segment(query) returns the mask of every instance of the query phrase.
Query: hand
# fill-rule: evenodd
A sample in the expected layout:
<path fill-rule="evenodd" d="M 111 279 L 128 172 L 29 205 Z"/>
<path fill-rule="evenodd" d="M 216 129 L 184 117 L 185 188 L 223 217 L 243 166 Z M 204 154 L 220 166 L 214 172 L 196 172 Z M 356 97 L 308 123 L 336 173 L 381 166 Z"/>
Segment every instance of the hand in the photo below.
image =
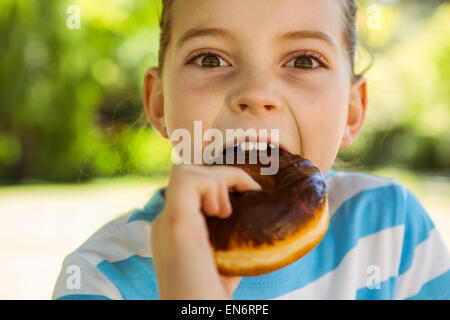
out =
<path fill-rule="evenodd" d="M 261 188 L 244 170 L 235 167 L 225 166 L 186 165 L 182 164 L 173 166 L 169 183 L 165 195 L 165 205 L 163 210 L 152 223 L 151 236 L 151 245 L 154 263 L 158 281 L 160 299 L 231 299 L 233 293 L 242 277 L 230 277 L 219 274 L 216 266 L 212 249 L 210 245 L 207 225 L 202 210 L 206 215 L 226 218 L 233 213 L 228 192 L 231 187 L 239 192 L 250 190 L 260 190 Z"/>

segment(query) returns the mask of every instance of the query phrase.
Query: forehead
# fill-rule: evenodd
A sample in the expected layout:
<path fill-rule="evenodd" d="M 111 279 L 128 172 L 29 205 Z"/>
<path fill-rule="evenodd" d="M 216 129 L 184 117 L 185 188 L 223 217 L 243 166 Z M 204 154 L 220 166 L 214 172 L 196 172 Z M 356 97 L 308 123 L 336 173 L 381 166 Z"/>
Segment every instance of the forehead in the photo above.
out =
<path fill-rule="evenodd" d="M 275 41 L 278 36 L 287 32 L 298 30 L 317 31 L 327 34 L 338 46 L 342 46 L 343 20 L 341 0 L 208 0 L 176 0 L 173 5 L 172 12 L 172 44 L 176 43 L 189 30 L 203 28 L 219 27 L 230 31 L 233 37 L 241 41 L 250 41 L 262 38 Z"/>

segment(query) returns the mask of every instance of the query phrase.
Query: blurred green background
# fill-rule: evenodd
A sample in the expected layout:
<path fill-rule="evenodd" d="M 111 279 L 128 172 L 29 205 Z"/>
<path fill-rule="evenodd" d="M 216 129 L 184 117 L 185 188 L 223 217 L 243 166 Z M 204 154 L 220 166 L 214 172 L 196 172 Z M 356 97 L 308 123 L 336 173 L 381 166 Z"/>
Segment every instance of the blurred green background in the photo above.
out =
<path fill-rule="evenodd" d="M 2 0 L 0 4 L 1 68 L 0 96 L 2 105 L 0 109 L 0 184 L 13 184 L 25 182 L 80 182 L 96 177 L 107 177 L 132 174 L 157 174 L 166 172 L 170 163 L 170 145 L 157 138 L 156 134 L 144 125 L 141 100 L 141 84 L 146 68 L 156 64 L 159 32 L 158 23 L 159 2 L 154 0 L 122 1 L 98 0 L 94 1 Z M 72 15 L 66 11 L 73 4 L 79 6 L 81 15 L 80 29 L 69 29 L 66 22 Z"/>
<path fill-rule="evenodd" d="M 81 182 L 97 177 L 108 177 L 128 175 L 155 175 L 166 174 L 170 168 L 170 145 L 151 130 L 146 124 L 141 101 L 141 86 L 146 68 L 156 64 L 159 35 L 158 21 L 161 5 L 158 0 L 80 0 L 76 1 L 36 0 L 1 0 L 0 5 L 0 62 L 1 66 L 0 89 L 0 184 L 11 184 L 48 181 L 55 182 Z M 357 71 L 365 68 L 370 62 L 369 51 L 374 57 L 374 64 L 367 74 L 369 82 L 369 105 L 367 121 L 359 140 L 350 148 L 341 152 L 336 165 L 347 168 L 371 170 L 388 165 L 412 170 L 449 172 L 450 162 L 450 5 L 442 1 L 408 1 L 360 1 L 361 6 L 358 27 L 361 46 L 358 51 Z M 81 9 L 81 29 L 69 29 L 66 24 L 70 16 L 66 9 L 74 3 Z M 376 24 L 377 13 L 373 11 L 373 4 L 379 10 L 380 24 Z"/>
<path fill-rule="evenodd" d="M 0 216 L 0 298 L 49 299 L 64 257 L 107 221 L 133 208 L 142 206 L 158 187 L 166 183 L 171 165 L 171 146 L 147 125 L 141 100 L 141 88 L 145 70 L 158 62 L 160 0 L 0 0 Z M 439 0 L 393 0 L 375 1 L 361 0 L 358 21 L 359 44 L 356 71 L 360 72 L 373 63 L 367 74 L 369 94 L 369 106 L 365 126 L 355 144 L 339 153 L 334 169 L 363 171 L 396 178 L 417 194 L 449 246 L 450 238 L 450 2 Z M 67 12 L 71 5 L 77 5 L 81 15 L 80 29 L 69 29 L 66 23 L 75 12 Z"/>

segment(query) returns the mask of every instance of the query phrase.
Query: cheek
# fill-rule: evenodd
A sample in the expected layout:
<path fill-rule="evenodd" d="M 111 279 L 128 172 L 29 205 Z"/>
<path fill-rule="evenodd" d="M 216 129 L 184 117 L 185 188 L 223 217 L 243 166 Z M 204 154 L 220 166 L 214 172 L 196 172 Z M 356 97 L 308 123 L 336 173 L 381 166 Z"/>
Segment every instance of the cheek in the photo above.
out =
<path fill-rule="evenodd" d="M 348 88 L 343 80 L 330 78 L 315 85 L 310 85 L 299 93 L 296 101 L 301 101 L 296 109 L 296 117 L 299 121 L 298 125 L 300 129 L 302 149 L 302 155 L 326 173 L 333 163 L 339 148 L 346 121 L 348 105 Z"/>
<path fill-rule="evenodd" d="M 348 105 L 348 87 L 342 79 L 330 76 L 326 80 L 325 78 L 320 81 L 316 81 L 296 90 L 296 96 L 293 101 L 296 101 L 296 105 L 297 117 L 300 121 L 300 127 L 308 128 L 312 127 L 318 134 L 318 128 L 323 127 L 324 130 L 330 130 L 332 133 L 336 128 L 340 128 L 345 118 Z"/>
<path fill-rule="evenodd" d="M 223 92 L 221 92 L 219 86 L 214 85 L 210 82 L 201 82 L 181 74 L 177 77 L 173 77 L 167 81 L 171 81 L 169 86 L 167 86 L 168 90 L 164 95 L 168 97 L 164 100 L 165 105 L 166 119 L 169 131 L 172 135 L 176 129 L 184 128 L 190 133 L 191 149 L 191 163 L 202 159 L 201 148 L 205 149 L 209 142 L 203 140 L 205 131 L 211 128 L 215 128 L 216 120 L 218 114 L 223 103 Z M 172 144 L 174 147 L 181 142 L 173 141 Z M 196 160 L 196 154 L 200 154 L 200 158 Z"/>
<path fill-rule="evenodd" d="M 167 120 L 171 125 L 171 128 L 191 128 L 194 120 L 201 120 L 204 127 L 208 127 L 213 121 L 217 112 L 219 111 L 220 103 L 220 94 L 212 89 L 214 87 L 207 83 L 201 83 L 191 80 L 186 76 L 182 76 L 169 78 L 170 83 L 166 96 L 169 98 L 165 100 L 165 105 Z"/>

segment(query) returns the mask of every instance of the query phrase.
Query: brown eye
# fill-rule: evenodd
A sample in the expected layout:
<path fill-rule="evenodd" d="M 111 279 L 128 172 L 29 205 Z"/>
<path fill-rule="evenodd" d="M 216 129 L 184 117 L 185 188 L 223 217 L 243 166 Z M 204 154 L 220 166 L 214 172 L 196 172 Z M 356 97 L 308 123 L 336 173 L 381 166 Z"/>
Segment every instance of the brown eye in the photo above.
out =
<path fill-rule="evenodd" d="M 321 66 L 321 65 L 317 60 L 315 57 L 304 55 L 295 58 L 291 60 L 294 63 L 289 62 L 287 66 L 292 66 L 292 67 L 305 70 L 311 70 Z"/>
<path fill-rule="evenodd" d="M 211 68 L 220 66 L 220 61 L 217 56 L 211 55 L 205 55 L 201 60 L 201 65 L 204 67 Z"/>
<path fill-rule="evenodd" d="M 313 68 L 313 60 L 309 57 L 299 57 L 295 59 L 295 64 L 294 64 L 296 68 L 309 69 Z"/>
<path fill-rule="evenodd" d="M 227 65 L 227 62 L 226 62 L 219 56 L 215 54 L 207 53 L 203 53 L 201 54 L 196 55 L 198 56 L 194 56 L 194 58 L 190 59 L 188 63 L 194 63 L 200 67 L 203 68 L 211 68 L 209 69 L 225 66 Z"/>

